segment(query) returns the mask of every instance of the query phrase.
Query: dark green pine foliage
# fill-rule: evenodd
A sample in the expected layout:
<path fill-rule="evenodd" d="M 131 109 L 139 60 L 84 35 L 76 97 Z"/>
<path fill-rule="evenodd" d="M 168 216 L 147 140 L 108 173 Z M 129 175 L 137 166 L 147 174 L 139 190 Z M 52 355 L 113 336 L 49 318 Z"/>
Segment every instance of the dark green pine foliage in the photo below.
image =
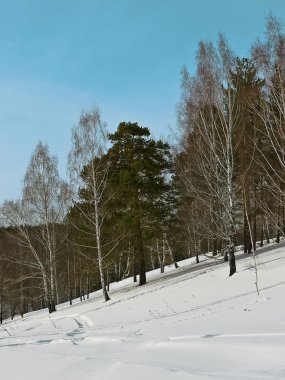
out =
<path fill-rule="evenodd" d="M 253 61 L 247 58 L 240 59 L 236 58 L 236 67 L 232 75 L 232 84 L 236 98 L 236 111 L 239 116 L 235 139 L 235 152 L 236 172 L 235 179 L 238 183 L 243 201 L 243 230 L 244 252 L 251 253 L 252 248 L 256 250 L 256 242 L 257 206 L 256 208 L 257 201 L 256 197 L 257 189 L 262 187 L 262 174 L 260 171 L 260 164 L 262 160 L 262 156 L 259 151 L 261 144 L 266 142 L 264 134 L 261 131 L 262 120 L 259 116 L 262 96 L 262 88 L 265 82 L 258 75 L 257 70 Z"/>
<path fill-rule="evenodd" d="M 132 246 L 134 258 L 134 275 L 139 274 L 139 284 L 142 285 L 146 283 L 146 270 L 145 241 L 151 232 L 161 228 L 161 232 L 170 214 L 169 199 L 171 191 L 171 172 L 172 163 L 169 145 L 160 140 L 156 141 L 150 137 L 150 132 L 148 128 L 141 127 L 136 123 L 127 122 L 122 122 L 115 133 L 109 135 L 112 145 L 107 154 L 110 161 L 109 175 L 111 187 L 113 191 L 112 213 L 117 218 L 114 222 L 121 225 L 121 227 L 129 237 Z"/>

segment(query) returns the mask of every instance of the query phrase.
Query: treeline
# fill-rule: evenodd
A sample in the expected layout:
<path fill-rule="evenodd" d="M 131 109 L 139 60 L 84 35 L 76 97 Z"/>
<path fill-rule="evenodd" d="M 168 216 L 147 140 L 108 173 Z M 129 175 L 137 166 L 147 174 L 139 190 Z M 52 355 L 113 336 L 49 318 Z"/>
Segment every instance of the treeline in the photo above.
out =
<path fill-rule="evenodd" d="M 211 42 L 201 42 L 198 49 L 196 75 L 190 76 L 184 67 L 182 74 L 182 94 L 179 109 L 179 120 L 183 135 L 180 153 L 177 157 L 177 173 L 181 189 L 180 196 L 179 218 L 187 228 L 185 234 L 194 252 L 207 249 L 215 255 L 222 249 L 230 263 L 230 276 L 236 271 L 234 251 L 234 245 L 244 244 L 244 252 L 250 253 L 255 249 L 259 240 L 262 247 L 264 240 L 269 241 L 269 237 L 276 237 L 277 243 L 285 230 L 284 190 L 285 180 L 285 133 L 285 38 L 281 25 L 271 14 L 267 19 L 265 42 L 256 41 L 251 47 L 251 58 L 238 58 L 230 48 L 225 38 L 221 35 L 216 48 Z"/>
<path fill-rule="evenodd" d="M 25 175 L 22 196 L 19 201 L 5 201 L 1 208 L 2 226 L 0 245 L 1 262 L 0 271 L 1 280 L 0 311 L 0 318 L 9 313 L 12 317 L 16 312 L 22 315 L 29 310 L 48 307 L 50 313 L 55 311 L 58 303 L 78 297 L 85 299 L 91 291 L 102 288 L 105 301 L 109 300 L 108 290 L 110 282 L 117 281 L 130 276 L 142 286 L 146 281 L 146 271 L 160 266 L 163 273 L 165 263 L 174 263 L 173 245 L 170 227 L 175 217 L 175 193 L 172 181 L 174 164 L 169 145 L 165 142 L 151 138 L 149 130 L 134 123 L 120 123 L 116 132 L 112 134 L 107 133 L 105 124 L 101 119 L 99 110 L 95 108 L 89 112 L 83 113 L 78 124 L 72 131 L 72 147 L 68 159 L 69 183 L 60 179 L 57 169 L 57 159 L 49 153 L 48 146 L 41 143 L 38 144 L 32 156 Z"/>
<path fill-rule="evenodd" d="M 243 245 L 245 253 L 252 253 L 272 237 L 278 242 L 285 231 L 285 206 L 284 202 L 285 170 L 285 39 L 280 22 L 270 15 L 267 19 L 265 42 L 255 41 L 249 58 L 239 58 L 231 50 L 225 38 L 220 36 L 217 46 L 210 42 L 201 42 L 198 48 L 195 74 L 191 75 L 183 67 L 181 100 L 178 107 L 179 141 L 171 147 L 167 142 L 151 138 L 149 129 L 130 122 L 122 122 L 114 133 L 109 134 L 97 108 L 82 114 L 78 123 L 72 130 L 72 147 L 68 159 L 69 181 L 61 180 L 57 170 L 57 159 L 49 153 L 47 145 L 38 143 L 25 174 L 21 200 L 4 202 L 1 208 L 2 227 L 0 233 L 0 322 L 5 317 L 45 307 L 51 312 L 56 311 L 56 304 L 79 297 L 84 300 L 92 290 L 102 289 L 105 301 L 109 300 L 109 283 L 131 276 L 140 286 L 146 283 L 146 271 L 160 267 L 163 273 L 165 265 L 195 255 L 198 263 L 200 253 L 209 252 L 214 256 L 221 253 L 230 265 L 230 276 L 236 272 L 234 246 Z"/>

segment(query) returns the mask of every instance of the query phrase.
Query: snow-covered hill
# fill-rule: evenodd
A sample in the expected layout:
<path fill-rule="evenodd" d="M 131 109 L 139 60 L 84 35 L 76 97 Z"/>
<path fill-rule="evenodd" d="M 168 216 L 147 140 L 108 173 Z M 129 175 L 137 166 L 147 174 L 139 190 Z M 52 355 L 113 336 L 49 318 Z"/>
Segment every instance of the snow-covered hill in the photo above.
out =
<path fill-rule="evenodd" d="M 258 270 L 260 295 L 255 294 L 255 272 L 251 269 L 252 259 L 246 258 L 238 262 L 238 273 L 229 278 L 227 264 L 223 262 L 210 268 L 201 268 L 194 272 L 187 272 L 181 264 L 176 273 L 180 275 L 173 278 L 171 274 L 160 275 L 157 270 L 148 274 L 148 284 L 142 287 L 134 286 L 129 278 L 111 287 L 111 301 L 104 303 L 100 292 L 94 293 L 88 301 L 71 306 L 61 305 L 56 313 L 49 316 L 46 310 L 28 314 L 24 318 L 5 322 L 0 331 L 0 357 L 1 379 L 42 380 L 50 379 L 85 380 L 133 380 L 235 379 L 285 379 L 285 248 L 276 245 L 269 251 L 258 255 Z M 168 273 L 175 270 L 170 268 Z"/>

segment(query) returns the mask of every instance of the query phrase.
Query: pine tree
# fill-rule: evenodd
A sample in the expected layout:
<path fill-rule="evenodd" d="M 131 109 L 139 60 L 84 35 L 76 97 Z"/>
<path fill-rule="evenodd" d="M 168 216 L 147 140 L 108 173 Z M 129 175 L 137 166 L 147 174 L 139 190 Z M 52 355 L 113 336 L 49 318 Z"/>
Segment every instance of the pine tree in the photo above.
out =
<path fill-rule="evenodd" d="M 255 251 L 256 245 L 257 211 L 257 187 L 260 187 L 261 180 L 260 173 L 258 166 L 262 158 L 257 147 L 262 139 L 262 134 L 260 130 L 261 119 L 253 110 L 260 108 L 262 96 L 262 88 L 264 81 L 258 77 L 257 70 L 252 60 L 245 58 L 242 59 L 236 58 L 236 66 L 232 74 L 232 82 L 235 94 L 237 99 L 236 104 L 236 112 L 239 116 L 235 140 L 235 159 L 237 163 L 235 176 L 240 190 L 240 195 L 243 205 L 243 230 L 244 252 L 251 253 L 252 247 Z"/>
<path fill-rule="evenodd" d="M 170 179 L 171 157 L 169 145 L 160 140 L 156 141 L 150 137 L 150 132 L 148 128 L 141 127 L 136 123 L 124 122 L 119 124 L 117 131 L 108 136 L 113 145 L 108 152 L 108 157 L 110 161 L 109 176 L 110 186 L 113 192 L 113 197 L 112 212 L 117 221 L 126 232 L 128 234 L 133 251 L 134 269 L 134 275 L 139 274 L 139 284 L 142 285 L 146 283 L 146 264 L 145 239 L 147 232 L 163 226 L 169 211 L 167 200 L 170 189 Z"/>

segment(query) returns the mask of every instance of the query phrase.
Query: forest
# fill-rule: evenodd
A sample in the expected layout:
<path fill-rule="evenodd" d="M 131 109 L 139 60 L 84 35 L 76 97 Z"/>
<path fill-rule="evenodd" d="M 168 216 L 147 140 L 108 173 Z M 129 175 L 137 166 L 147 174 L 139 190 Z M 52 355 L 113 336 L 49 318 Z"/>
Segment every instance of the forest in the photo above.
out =
<path fill-rule="evenodd" d="M 50 153 L 48 145 L 41 142 L 36 146 L 24 175 L 21 199 L 4 201 L 0 208 L 0 323 L 6 318 L 47 307 L 50 313 L 55 312 L 57 304 L 79 298 L 84 301 L 92 291 L 101 289 L 106 303 L 109 299 L 109 283 L 131 277 L 140 287 L 147 282 L 146 272 L 159 267 L 162 273 L 166 265 L 194 256 L 199 263 L 199 254 L 207 252 L 213 256 L 221 255 L 229 264 L 229 277 L 236 273 L 235 248 L 242 245 L 245 253 L 253 254 L 257 248 L 274 239 L 278 243 L 285 232 L 285 34 L 278 19 L 269 14 L 266 20 L 265 38 L 254 42 L 247 57 L 238 57 L 231 49 L 225 36 L 219 35 L 217 43 L 202 40 L 197 48 L 195 73 L 191 74 L 185 66 L 181 72 L 181 97 L 177 107 L 177 128 L 169 141 L 153 138 L 149 129 L 134 122 L 121 122 L 116 131 L 110 133 L 98 107 L 82 113 L 71 133 L 71 149 L 68 157 L 67 178 L 59 178 L 57 158 Z"/>

